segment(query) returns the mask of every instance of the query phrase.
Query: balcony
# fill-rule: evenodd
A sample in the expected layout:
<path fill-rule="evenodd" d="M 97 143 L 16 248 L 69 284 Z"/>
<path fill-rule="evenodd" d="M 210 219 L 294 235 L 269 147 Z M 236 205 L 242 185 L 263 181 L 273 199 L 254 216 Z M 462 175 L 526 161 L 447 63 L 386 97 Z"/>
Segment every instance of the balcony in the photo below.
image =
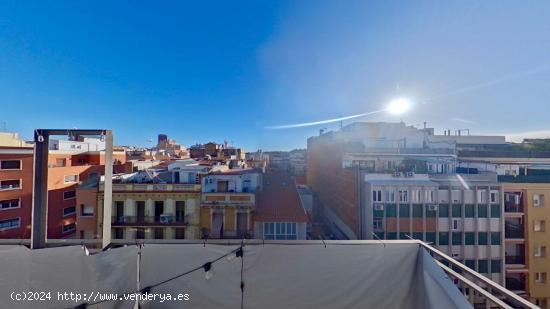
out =
<path fill-rule="evenodd" d="M 112 216 L 112 226 L 183 226 L 187 225 L 187 216 L 163 215 L 158 216 Z"/>
<path fill-rule="evenodd" d="M 521 274 L 515 274 L 512 276 L 507 276 L 506 279 L 506 283 L 505 285 L 508 290 L 519 292 L 521 291 L 522 292 L 526 290 L 526 280 L 525 275 Z"/>
<path fill-rule="evenodd" d="M 508 254 L 505 258 L 505 263 L 508 264 L 525 265 L 525 257 L 522 255 L 512 256 L 508 256 Z"/>
<path fill-rule="evenodd" d="M 514 223 L 507 221 L 506 220 L 505 225 L 505 238 L 508 239 L 524 239 L 524 225 L 519 223 Z"/>
<path fill-rule="evenodd" d="M 162 191 L 173 192 L 171 191 L 192 192 L 200 192 L 201 186 L 198 184 L 136 184 L 129 183 L 123 184 L 113 184 L 113 192 L 118 192 L 125 191 L 123 192 L 134 191 L 139 192 L 148 191 L 155 192 Z M 102 191 L 104 190 L 104 184 L 101 182 L 99 190 Z"/>
<path fill-rule="evenodd" d="M 201 203 L 203 206 L 206 205 L 234 206 L 244 206 L 253 207 L 255 204 L 255 193 L 243 193 L 229 192 L 227 193 L 203 193 L 201 197 Z"/>
<path fill-rule="evenodd" d="M 520 203 L 521 204 L 517 204 L 514 202 L 505 202 L 505 212 L 510 213 L 523 213 L 524 209 L 523 205 Z"/>

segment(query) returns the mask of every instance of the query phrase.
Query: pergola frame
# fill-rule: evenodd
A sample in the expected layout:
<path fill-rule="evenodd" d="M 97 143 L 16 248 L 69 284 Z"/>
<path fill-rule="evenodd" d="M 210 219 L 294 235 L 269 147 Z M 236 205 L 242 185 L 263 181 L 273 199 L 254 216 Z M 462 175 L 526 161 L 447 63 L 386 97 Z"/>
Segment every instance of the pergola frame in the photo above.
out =
<path fill-rule="evenodd" d="M 34 173 L 33 194 L 31 236 L 31 249 L 38 249 L 46 247 L 47 232 L 48 189 L 48 164 L 49 142 L 50 136 L 61 135 L 86 136 L 104 136 L 106 145 L 105 154 L 105 182 L 103 212 L 102 237 L 102 247 L 108 246 L 111 241 L 112 184 L 113 164 L 113 138 L 111 130 L 97 129 L 36 129 L 34 133 Z"/>

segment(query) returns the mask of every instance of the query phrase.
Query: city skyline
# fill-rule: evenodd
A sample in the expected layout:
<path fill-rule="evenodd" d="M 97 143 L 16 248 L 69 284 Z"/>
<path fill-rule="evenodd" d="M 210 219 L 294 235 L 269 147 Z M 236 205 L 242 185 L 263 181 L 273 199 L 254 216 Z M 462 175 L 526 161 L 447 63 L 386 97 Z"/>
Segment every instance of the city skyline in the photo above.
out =
<path fill-rule="evenodd" d="M 424 121 L 439 131 L 469 128 L 473 134 L 514 134 L 526 132 L 542 137 L 547 136 L 545 121 L 549 112 L 545 107 L 550 78 L 548 50 L 550 43 L 543 39 L 550 23 L 545 17 L 550 8 L 548 3 L 532 3 L 518 7 L 512 3 L 490 2 L 454 2 L 384 3 L 350 2 L 343 6 L 333 2 L 245 2 L 235 3 L 209 3 L 200 5 L 172 2 L 159 6 L 121 2 L 115 5 L 92 5 L 84 3 L 2 3 L 0 18 L 3 26 L 0 30 L 0 101 L 5 108 L 0 119 L 9 131 L 16 131 L 28 140 L 36 127 L 107 128 L 114 130 L 116 144 L 150 146 L 147 140 L 154 139 L 157 133 L 166 133 L 185 146 L 200 142 L 229 140 L 249 150 L 287 150 L 305 147 L 307 137 L 317 135 L 319 128 L 336 129 L 340 123 L 284 130 L 268 130 L 269 126 L 318 121 L 371 112 L 384 107 L 395 95 L 404 95 L 419 103 L 408 114 L 398 116 L 379 114 L 356 119 L 360 121 L 401 121 L 420 127 Z"/>

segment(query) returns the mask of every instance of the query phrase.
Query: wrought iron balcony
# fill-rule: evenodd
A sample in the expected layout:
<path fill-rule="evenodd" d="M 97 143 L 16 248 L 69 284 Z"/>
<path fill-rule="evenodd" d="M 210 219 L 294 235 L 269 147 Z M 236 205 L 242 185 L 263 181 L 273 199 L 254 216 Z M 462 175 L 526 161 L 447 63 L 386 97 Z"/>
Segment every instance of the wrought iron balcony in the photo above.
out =
<path fill-rule="evenodd" d="M 162 225 L 171 226 L 183 226 L 187 224 L 187 216 L 165 215 L 160 215 L 158 216 L 112 216 L 112 225 L 115 226 L 164 226 Z"/>

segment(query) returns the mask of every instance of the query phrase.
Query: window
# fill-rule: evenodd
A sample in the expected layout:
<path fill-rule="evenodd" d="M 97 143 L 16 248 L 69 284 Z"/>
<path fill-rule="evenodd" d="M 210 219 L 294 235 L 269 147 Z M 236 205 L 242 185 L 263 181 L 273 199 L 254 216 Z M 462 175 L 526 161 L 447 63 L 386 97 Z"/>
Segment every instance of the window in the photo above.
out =
<path fill-rule="evenodd" d="M 465 245 L 475 245 L 475 233 L 473 232 L 465 232 Z"/>
<path fill-rule="evenodd" d="M 491 273 L 501 273 L 501 260 L 491 260 Z"/>
<path fill-rule="evenodd" d="M 63 209 L 63 216 L 68 216 L 72 215 L 76 213 L 76 207 L 74 206 L 70 207 L 68 207 Z"/>
<path fill-rule="evenodd" d="M 0 170 L 20 170 L 21 168 L 21 160 L 4 160 L 0 161 Z"/>
<path fill-rule="evenodd" d="M 382 200 L 382 190 L 374 190 L 372 191 L 373 197 L 373 201 L 376 202 L 381 202 Z"/>
<path fill-rule="evenodd" d="M 423 233 L 421 232 L 413 232 L 412 238 L 414 239 L 423 240 Z"/>
<path fill-rule="evenodd" d="M 449 245 L 449 233 L 447 232 L 439 232 L 439 245 Z"/>
<path fill-rule="evenodd" d="M 534 194 L 533 197 L 533 207 L 543 207 L 544 205 L 544 195 L 540 194 Z"/>
<path fill-rule="evenodd" d="M 264 222 L 264 239 L 271 240 L 275 239 L 278 240 L 293 240 L 297 239 L 296 224 L 295 222 Z"/>
<path fill-rule="evenodd" d="M 60 159 L 56 159 L 56 166 L 59 167 L 65 167 L 66 165 L 66 159 L 64 158 Z"/>
<path fill-rule="evenodd" d="M 448 205 L 439 205 L 439 217 L 447 217 L 449 216 Z"/>
<path fill-rule="evenodd" d="M 487 232 L 478 232 L 478 245 L 488 245 Z"/>
<path fill-rule="evenodd" d="M 63 225 L 62 230 L 63 233 L 67 233 L 74 232 L 76 229 L 76 225 L 73 221 L 73 223 L 71 223 Z"/>
<path fill-rule="evenodd" d="M 94 207 L 90 205 L 85 205 L 81 204 L 81 216 L 93 216 L 94 214 Z"/>
<path fill-rule="evenodd" d="M 452 217 L 454 218 L 458 218 L 462 217 L 462 205 L 452 205 Z"/>
<path fill-rule="evenodd" d="M 535 275 L 535 282 L 541 284 L 546 284 L 547 280 L 547 273 L 545 272 L 536 272 Z"/>
<path fill-rule="evenodd" d="M 386 201 L 391 202 L 395 202 L 395 191 L 391 190 L 386 192 Z"/>
<path fill-rule="evenodd" d="M 474 208 L 475 209 L 474 205 L 465 205 L 465 217 L 468 218 L 472 218 L 475 216 L 474 212 L 475 212 Z"/>
<path fill-rule="evenodd" d="M 488 260 L 478 260 L 478 272 L 481 273 L 488 273 Z"/>
<path fill-rule="evenodd" d="M 488 214 L 487 205 L 478 205 L 478 218 L 487 218 L 488 216 Z"/>
<path fill-rule="evenodd" d="M 0 183 L 0 190 L 7 190 L 20 189 L 21 187 L 21 180 L 19 179 L 17 180 L 1 180 Z"/>
<path fill-rule="evenodd" d="M 398 192 L 399 198 L 399 202 L 408 202 L 408 191 L 406 190 L 399 190 Z"/>
<path fill-rule="evenodd" d="M 123 239 L 124 237 L 124 229 L 122 228 L 118 228 L 114 229 L 114 238 L 117 239 Z"/>
<path fill-rule="evenodd" d="M 537 246 L 535 247 L 534 256 L 537 257 L 546 257 L 546 246 Z"/>
<path fill-rule="evenodd" d="M 76 191 L 72 190 L 71 191 L 67 191 L 63 192 L 63 199 L 66 200 L 68 199 L 72 199 L 76 197 Z"/>
<path fill-rule="evenodd" d="M 395 204 L 385 205 L 386 211 L 386 217 L 396 217 L 397 215 L 397 209 Z"/>
<path fill-rule="evenodd" d="M 490 233 L 491 237 L 491 245 L 501 245 L 501 233 L 499 232 L 492 232 Z"/>
<path fill-rule="evenodd" d="M 545 232 L 545 220 L 534 220 L 534 231 L 537 232 Z"/>
<path fill-rule="evenodd" d="M 154 228 L 154 239 L 164 239 L 164 228 Z"/>
<path fill-rule="evenodd" d="M 422 218 L 423 216 L 423 205 L 419 204 L 414 204 L 413 207 L 413 217 L 418 218 Z"/>
<path fill-rule="evenodd" d="M 428 190 L 426 191 L 425 192 L 425 197 L 426 197 L 425 201 L 428 203 L 433 203 L 435 199 L 434 198 L 434 191 L 432 190 Z"/>
<path fill-rule="evenodd" d="M 475 270 L 475 260 L 465 260 L 465 265 L 470 268 L 470 269 Z"/>
<path fill-rule="evenodd" d="M 183 228 L 176 228 L 175 231 L 175 238 L 178 239 L 185 239 L 185 229 Z"/>
<path fill-rule="evenodd" d="M 68 175 L 64 176 L 64 183 L 71 183 L 78 182 L 78 175 Z"/>
<path fill-rule="evenodd" d="M 1 220 L 0 223 L 0 231 L 17 228 L 19 228 L 21 224 L 21 219 L 19 218 L 16 218 L 14 219 Z"/>
<path fill-rule="evenodd" d="M 436 240 L 436 233 L 434 232 L 426 232 L 426 239 L 425 241 L 429 244 L 435 244 Z"/>
<path fill-rule="evenodd" d="M 490 205 L 491 211 L 491 218 L 500 218 L 501 211 L 500 210 L 500 204 Z"/>
<path fill-rule="evenodd" d="M 498 203 L 498 196 L 499 192 L 497 191 L 491 190 L 490 193 L 490 203 Z"/>
<path fill-rule="evenodd" d="M 486 192 L 484 191 L 477 191 L 477 197 L 478 203 L 486 203 Z"/>
<path fill-rule="evenodd" d="M 386 239 L 391 240 L 396 240 L 397 238 L 397 232 L 387 232 L 387 235 Z"/>
<path fill-rule="evenodd" d="M 460 232 L 452 232 L 452 245 L 462 245 L 462 233 Z"/>
<path fill-rule="evenodd" d="M 399 206 L 399 217 L 402 218 L 409 218 L 410 212 L 410 210 L 409 205 L 405 205 L 401 204 Z"/>
<path fill-rule="evenodd" d="M 14 208 L 19 208 L 20 206 L 20 200 L 18 199 L 14 199 L 10 200 L 4 200 L 0 201 L 0 211 L 3 210 Z"/>
<path fill-rule="evenodd" d="M 412 197 L 411 197 L 413 202 L 420 202 L 421 200 L 421 191 L 417 189 L 413 190 L 411 192 Z"/>
<path fill-rule="evenodd" d="M 382 230 L 383 228 L 383 222 L 382 218 L 378 217 L 373 219 L 373 229 L 376 230 Z"/>

